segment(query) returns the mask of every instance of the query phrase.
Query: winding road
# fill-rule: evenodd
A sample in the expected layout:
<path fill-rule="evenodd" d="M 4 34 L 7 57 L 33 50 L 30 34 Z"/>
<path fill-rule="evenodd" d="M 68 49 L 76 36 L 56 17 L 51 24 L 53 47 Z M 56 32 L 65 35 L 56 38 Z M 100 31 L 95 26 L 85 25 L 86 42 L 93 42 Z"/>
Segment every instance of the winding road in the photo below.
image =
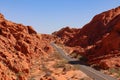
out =
<path fill-rule="evenodd" d="M 108 75 L 101 73 L 101 72 L 94 69 L 88 66 L 83 64 L 79 64 L 79 66 L 80 70 L 86 74 L 90 77 L 94 79 L 95 80 L 118 80 Z M 66 53 L 53 42 L 50 44 L 58 51 L 61 56 L 67 60 L 69 61 L 67 62 L 72 62 L 72 64 L 77 64 L 74 62 L 78 62 L 78 60 L 71 58 L 65 54 Z"/>

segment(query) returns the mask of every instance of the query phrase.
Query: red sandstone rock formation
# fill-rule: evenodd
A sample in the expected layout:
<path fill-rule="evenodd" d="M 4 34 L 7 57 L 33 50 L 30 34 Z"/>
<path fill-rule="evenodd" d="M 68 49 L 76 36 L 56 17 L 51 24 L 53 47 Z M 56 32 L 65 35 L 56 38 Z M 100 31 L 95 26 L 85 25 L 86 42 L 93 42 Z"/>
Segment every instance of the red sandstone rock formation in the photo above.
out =
<path fill-rule="evenodd" d="M 117 8 L 109 10 L 97 15 L 87 24 L 80 29 L 78 29 L 77 33 L 73 30 L 74 32 L 74 35 L 73 34 L 71 39 L 69 36 L 69 34 L 71 35 L 70 33 L 73 33 L 73 32 L 71 32 L 68 34 L 67 39 L 65 36 L 67 35 L 63 33 L 69 30 L 67 30 L 63 29 L 55 33 L 56 35 L 60 37 L 64 40 L 64 39 L 67 40 L 63 43 L 66 43 L 64 44 L 70 47 L 80 46 L 80 47 L 84 48 L 85 51 L 86 49 L 86 57 L 88 58 L 88 62 L 89 64 L 93 64 L 100 63 L 96 65 L 98 65 L 102 67 L 102 68 L 119 67 L 120 67 L 120 54 L 120 34 L 120 7 L 117 7 Z"/>
<path fill-rule="evenodd" d="M 116 16 L 111 22 L 109 22 L 107 26 L 108 27 L 107 31 L 108 29 L 107 33 L 108 31 L 107 35 L 106 35 L 102 38 L 100 43 L 96 44 L 96 46 L 92 49 L 90 50 L 88 54 L 89 62 L 93 64 L 94 63 L 99 63 L 99 65 L 103 68 L 116 67 L 120 67 L 120 15 Z M 105 67 L 103 66 L 106 65 Z"/>
<path fill-rule="evenodd" d="M 65 43 L 70 46 L 78 46 L 87 47 L 88 45 L 92 45 L 93 44 L 97 41 L 101 39 L 103 35 L 104 35 L 107 28 L 107 26 L 106 25 L 113 19 L 118 15 L 120 14 L 120 7 L 117 7 L 117 8 L 104 12 L 95 16 L 89 23 L 84 26 L 83 27 L 79 33 L 75 36 L 74 37 L 73 39 Z"/>
<path fill-rule="evenodd" d="M 107 68 L 116 67 L 120 67 L 120 61 L 119 63 L 120 57 L 120 45 L 119 47 L 120 41 L 119 33 L 120 29 L 120 7 L 117 7 L 117 8 L 104 12 L 96 16 L 96 17 L 96 21 L 98 16 L 98 19 L 98 20 L 102 21 L 104 24 L 104 28 L 103 29 L 99 29 L 100 32 L 99 33 L 95 32 L 93 32 L 94 34 L 94 36 L 89 34 L 91 33 L 88 32 L 90 37 L 89 39 L 90 39 L 89 41 L 93 40 L 92 41 L 92 45 L 94 45 L 94 47 L 92 49 L 88 50 L 88 52 L 87 56 L 90 64 L 96 64 L 101 67 L 106 69 Z M 103 20 L 101 20 L 101 17 L 100 19 L 99 16 L 103 15 L 103 14 L 107 16 L 104 16 Z M 101 26 L 101 24 L 97 25 L 99 26 L 95 26 L 97 27 Z M 95 19 L 95 18 L 93 19 L 94 21 Z M 95 30 L 97 31 L 96 28 Z"/>
<path fill-rule="evenodd" d="M 70 29 L 69 27 L 61 29 L 60 31 L 56 32 L 53 33 L 53 35 L 39 34 L 37 34 L 37 32 L 33 30 L 31 26 L 25 26 L 21 24 L 17 24 L 10 21 L 6 20 L 2 14 L 0 14 L 0 76 L 1 74 L 0 79 L 9 80 L 14 80 L 18 79 L 23 80 L 27 80 L 27 78 L 30 72 L 30 68 L 32 64 L 31 61 L 31 60 L 39 57 L 44 54 L 53 52 L 52 51 L 52 49 L 50 45 L 48 44 L 52 41 L 60 42 L 61 43 L 65 44 L 65 45 L 73 48 L 72 52 L 82 53 L 86 53 L 86 57 L 88 58 L 88 63 L 91 64 L 96 64 L 103 68 L 118 67 L 120 67 L 120 7 L 113 9 L 102 13 L 97 15 L 93 18 L 91 22 L 86 25 L 81 29 Z"/>
<path fill-rule="evenodd" d="M 41 56 L 39 55 L 47 54 L 45 53 L 51 49 L 51 47 L 46 42 L 42 40 L 42 36 L 38 35 L 36 31 L 35 32 L 31 26 L 25 26 L 21 24 L 17 24 L 10 21 L 6 20 L 2 14 L 0 14 L 0 80 L 16 80 L 18 79 L 23 80 L 27 80 L 27 78 L 30 72 L 30 68 L 32 64 L 31 63 L 32 58 L 37 58 Z"/>
<path fill-rule="evenodd" d="M 80 32 L 80 29 L 72 28 L 67 27 L 63 28 L 60 30 L 53 33 L 51 34 L 60 38 L 61 38 L 62 43 L 66 44 L 66 43 L 74 38 L 74 36 Z"/>

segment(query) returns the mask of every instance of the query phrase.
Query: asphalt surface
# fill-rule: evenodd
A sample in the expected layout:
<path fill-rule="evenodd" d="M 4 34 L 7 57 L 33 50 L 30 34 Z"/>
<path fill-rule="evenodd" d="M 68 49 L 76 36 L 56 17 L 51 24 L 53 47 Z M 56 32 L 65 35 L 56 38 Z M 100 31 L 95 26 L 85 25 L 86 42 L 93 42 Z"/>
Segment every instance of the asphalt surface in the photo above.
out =
<path fill-rule="evenodd" d="M 53 42 L 51 44 L 59 53 L 64 59 L 68 60 L 68 62 L 70 62 L 72 64 L 78 64 L 79 62 L 79 64 L 80 70 L 86 74 L 90 77 L 95 80 L 118 80 L 108 75 L 104 74 L 99 71 L 95 70 L 95 69 L 88 66 L 82 63 L 80 63 L 81 62 L 76 59 L 71 58 L 65 54 L 66 53 Z"/>

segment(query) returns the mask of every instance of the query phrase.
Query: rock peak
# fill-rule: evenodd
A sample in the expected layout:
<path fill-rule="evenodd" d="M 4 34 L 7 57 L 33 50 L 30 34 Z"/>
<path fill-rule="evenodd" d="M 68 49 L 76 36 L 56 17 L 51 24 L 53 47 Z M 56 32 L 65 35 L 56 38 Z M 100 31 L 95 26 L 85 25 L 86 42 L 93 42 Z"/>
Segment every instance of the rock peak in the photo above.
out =
<path fill-rule="evenodd" d="M 4 16 L 1 12 L 0 15 L 0 19 L 4 19 Z"/>

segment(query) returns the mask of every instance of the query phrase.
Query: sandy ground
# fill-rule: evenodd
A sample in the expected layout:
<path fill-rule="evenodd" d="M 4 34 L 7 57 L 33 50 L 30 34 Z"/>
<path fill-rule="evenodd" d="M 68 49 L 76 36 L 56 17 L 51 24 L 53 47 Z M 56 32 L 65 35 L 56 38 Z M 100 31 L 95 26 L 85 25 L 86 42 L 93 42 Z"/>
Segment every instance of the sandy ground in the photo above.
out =
<path fill-rule="evenodd" d="M 93 80 L 87 76 L 87 75 L 80 71 L 78 67 L 76 66 L 75 66 L 68 64 L 68 62 L 60 57 L 57 53 L 58 52 L 54 52 L 53 54 L 46 56 L 45 56 L 40 59 L 35 59 L 37 60 L 33 61 L 33 65 L 31 69 L 31 75 L 33 76 L 29 76 L 29 80 Z"/>

